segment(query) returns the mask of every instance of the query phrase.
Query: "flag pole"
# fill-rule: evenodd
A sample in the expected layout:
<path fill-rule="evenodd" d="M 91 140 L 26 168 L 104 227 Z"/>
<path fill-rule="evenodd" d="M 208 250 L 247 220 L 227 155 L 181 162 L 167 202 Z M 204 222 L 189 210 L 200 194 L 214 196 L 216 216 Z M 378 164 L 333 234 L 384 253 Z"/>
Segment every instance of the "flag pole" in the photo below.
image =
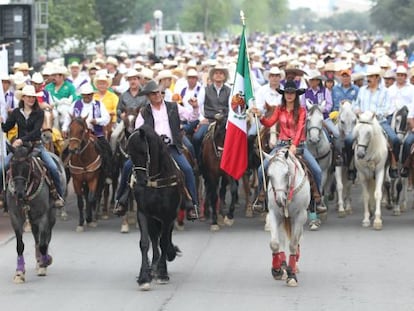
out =
<path fill-rule="evenodd" d="M 261 145 L 260 134 L 259 123 L 258 118 L 256 114 L 254 114 L 254 117 L 257 134 L 257 138 L 259 151 L 259 155 L 260 159 L 262 173 L 263 185 L 263 189 L 265 193 L 267 191 L 267 187 L 263 160 L 262 143 Z M 240 11 L 240 16 L 243 27 L 245 27 L 245 16 L 243 10 Z M 250 61 L 248 52 L 246 50 L 246 56 L 248 60 L 249 65 L 250 65 Z M 246 49 L 247 45 L 246 36 L 244 36 Z M 252 106 L 256 106 L 255 102 L 255 98 Z M 251 78 L 251 74 L 250 76 L 249 74 L 250 82 L 252 82 Z M 253 89 L 252 87 L 252 91 L 253 93 Z M 252 83 L 250 84 L 253 85 Z"/>

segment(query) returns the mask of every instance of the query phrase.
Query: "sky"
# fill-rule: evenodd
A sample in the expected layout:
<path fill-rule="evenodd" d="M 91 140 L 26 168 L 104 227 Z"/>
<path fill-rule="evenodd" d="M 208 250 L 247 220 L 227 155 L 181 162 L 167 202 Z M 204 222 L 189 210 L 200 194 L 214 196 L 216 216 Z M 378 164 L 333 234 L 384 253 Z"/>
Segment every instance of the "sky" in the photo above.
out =
<path fill-rule="evenodd" d="M 370 0 L 320 0 L 316 1 L 302 0 L 289 0 L 289 7 L 292 9 L 296 9 L 300 7 L 304 7 L 314 9 L 312 10 L 326 14 L 332 12 L 332 7 L 334 6 L 338 7 L 341 11 L 353 9 L 355 11 L 363 12 L 369 9 L 371 4 Z"/>

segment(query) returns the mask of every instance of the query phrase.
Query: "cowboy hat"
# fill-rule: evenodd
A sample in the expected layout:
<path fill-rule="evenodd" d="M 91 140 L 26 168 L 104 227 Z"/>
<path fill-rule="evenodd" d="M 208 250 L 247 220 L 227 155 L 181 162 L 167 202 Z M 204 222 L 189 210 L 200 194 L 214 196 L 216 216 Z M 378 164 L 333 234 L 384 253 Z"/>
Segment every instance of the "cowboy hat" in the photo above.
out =
<path fill-rule="evenodd" d="M 9 81 L 10 83 L 11 79 L 10 76 L 6 73 L 0 73 L 0 81 Z"/>
<path fill-rule="evenodd" d="M 139 93 L 138 96 L 142 96 L 150 94 L 150 93 L 159 92 L 160 90 L 158 83 L 154 80 L 152 80 L 148 82 Z"/>
<path fill-rule="evenodd" d="M 381 75 L 381 68 L 379 66 L 373 65 L 369 65 L 367 68 L 367 70 L 365 74 L 365 76 L 378 75 L 378 76 Z"/>
<path fill-rule="evenodd" d="M 127 79 L 133 77 L 140 77 L 140 73 L 137 70 L 133 69 L 129 69 L 125 75 L 125 76 Z"/>
<path fill-rule="evenodd" d="M 100 73 L 97 73 L 93 81 L 93 84 L 96 85 L 98 81 L 106 81 L 108 85 L 107 87 L 109 88 L 112 84 L 112 80 L 107 74 L 103 72 L 98 72 Z"/>
<path fill-rule="evenodd" d="M 305 75 L 306 73 L 302 70 L 298 68 L 297 68 L 296 64 L 289 63 L 284 70 L 286 75 L 290 74 L 288 73 L 292 73 L 296 76 L 301 75 Z"/>
<path fill-rule="evenodd" d="M 227 81 L 229 77 L 229 72 L 227 67 L 222 64 L 218 64 L 216 65 L 210 69 L 209 74 L 209 79 L 212 80 L 213 80 L 213 76 L 216 71 L 220 71 L 224 72 L 225 77 L 225 81 Z"/>
<path fill-rule="evenodd" d="M 155 79 L 159 82 L 160 81 L 163 79 L 168 79 L 168 78 L 177 80 L 177 77 L 172 74 L 171 70 L 161 70 L 157 75 Z"/>
<path fill-rule="evenodd" d="M 42 74 L 38 73 L 40 72 L 35 72 L 32 77 L 32 82 L 38 84 L 42 84 L 44 81 Z"/>
<path fill-rule="evenodd" d="M 18 71 L 28 71 L 33 70 L 33 67 L 29 67 L 28 63 L 26 62 L 22 62 L 24 63 L 20 63 L 16 69 Z"/>
<path fill-rule="evenodd" d="M 324 80 L 324 78 L 318 70 L 309 70 L 307 77 L 307 80 Z"/>
<path fill-rule="evenodd" d="M 86 95 L 93 94 L 94 92 L 94 90 L 91 84 L 89 83 L 85 83 L 87 84 L 82 85 L 80 89 L 80 94 L 82 95 Z"/>
<path fill-rule="evenodd" d="M 295 82 L 290 80 L 288 80 L 285 85 L 284 89 L 277 89 L 277 92 L 280 94 L 284 95 L 285 92 L 290 93 L 291 93 L 295 92 L 297 96 L 299 96 L 305 93 L 305 89 L 298 89 Z"/>
<path fill-rule="evenodd" d="M 54 66 L 51 71 L 51 75 L 58 74 L 66 76 L 69 74 L 66 68 L 67 67 L 61 66 Z"/>
<path fill-rule="evenodd" d="M 118 62 L 116 58 L 110 56 L 108 57 L 107 58 L 105 63 L 107 64 L 111 64 L 116 67 L 118 66 Z M 97 63 L 96 60 L 95 62 Z"/>
<path fill-rule="evenodd" d="M 397 68 L 395 73 L 398 74 L 403 74 L 407 75 L 408 73 L 407 69 L 403 66 L 401 65 L 400 64 Z"/>
<path fill-rule="evenodd" d="M 194 69 L 192 68 L 188 70 L 186 74 L 186 77 L 197 77 L 198 79 L 198 72 Z"/>
<path fill-rule="evenodd" d="M 80 68 L 80 64 L 77 62 L 75 61 L 73 62 L 67 67 L 71 68 L 75 67 Z"/>
<path fill-rule="evenodd" d="M 150 69 L 146 67 L 143 67 L 140 72 L 140 76 L 145 79 L 152 80 L 154 78 L 154 74 L 153 70 Z"/>
<path fill-rule="evenodd" d="M 40 96 L 44 93 L 42 92 L 36 93 L 35 89 L 33 85 L 25 85 L 22 90 L 17 90 L 15 93 L 16 98 L 20 101 L 23 96 L 31 96 L 35 97 Z"/>

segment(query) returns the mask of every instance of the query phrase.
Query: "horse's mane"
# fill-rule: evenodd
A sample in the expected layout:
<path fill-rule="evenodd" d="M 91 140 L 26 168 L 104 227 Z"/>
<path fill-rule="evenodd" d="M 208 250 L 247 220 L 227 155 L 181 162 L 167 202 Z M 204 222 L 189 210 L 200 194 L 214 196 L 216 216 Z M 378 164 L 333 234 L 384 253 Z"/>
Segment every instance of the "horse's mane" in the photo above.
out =
<path fill-rule="evenodd" d="M 321 112 L 322 114 L 322 111 L 319 105 L 313 105 L 309 108 L 311 109 L 308 109 L 308 115 L 309 115 L 313 114 L 316 110 Z"/>
<path fill-rule="evenodd" d="M 170 155 L 166 145 L 158 134 L 154 130 L 151 126 L 144 124 L 134 132 L 133 132 L 129 138 L 127 148 L 131 158 L 140 153 L 134 152 L 139 148 L 143 148 L 144 144 L 142 140 L 146 140 L 148 144 L 149 148 L 150 155 L 152 160 L 156 160 L 158 162 L 156 164 L 159 172 L 163 174 L 168 174 L 172 172 L 176 169 L 175 163 Z"/>
<path fill-rule="evenodd" d="M 373 141 L 371 142 L 373 146 L 378 146 L 380 149 L 380 145 L 381 139 L 386 142 L 385 136 L 383 134 L 383 130 L 376 117 L 375 114 L 370 111 L 367 111 L 359 115 L 358 122 L 355 127 L 353 132 L 355 137 L 357 132 L 360 131 L 360 128 L 366 126 L 368 123 L 368 125 L 372 125 L 372 137 Z"/>

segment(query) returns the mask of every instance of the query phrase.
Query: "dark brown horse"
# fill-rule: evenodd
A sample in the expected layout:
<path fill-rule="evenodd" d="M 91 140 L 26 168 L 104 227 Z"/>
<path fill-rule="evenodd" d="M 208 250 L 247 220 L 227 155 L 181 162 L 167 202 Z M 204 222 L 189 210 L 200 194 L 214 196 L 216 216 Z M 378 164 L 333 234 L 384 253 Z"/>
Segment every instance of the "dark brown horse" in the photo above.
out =
<path fill-rule="evenodd" d="M 215 124 L 211 126 L 203 140 L 201 148 L 202 155 L 201 160 L 202 162 L 200 168 L 205 181 L 206 192 L 205 205 L 205 213 L 209 211 L 208 209 L 211 208 L 212 220 L 210 231 L 216 231 L 220 229 L 217 222 L 217 208 L 222 216 L 224 212 L 220 207 L 218 196 L 218 187 L 221 181 L 222 190 L 220 190 L 220 197 L 224 202 L 225 190 L 226 185 L 230 184 L 231 188 L 231 201 L 228 213 L 225 217 L 224 223 L 231 226 L 233 223 L 235 204 L 237 200 L 237 182 L 224 172 L 220 167 L 221 160 L 225 136 L 227 119 L 222 115 L 217 115 Z"/>
<path fill-rule="evenodd" d="M 96 210 L 97 203 L 99 204 L 102 191 L 104 187 L 104 178 L 102 168 L 101 170 L 102 159 L 95 146 L 96 137 L 90 132 L 86 123 L 86 118 L 77 117 L 73 117 L 69 127 L 69 143 L 68 147 L 69 153 L 69 168 L 72 179 L 74 190 L 77 196 L 77 200 L 79 212 L 79 222 L 76 230 L 79 232 L 83 231 L 84 219 L 84 197 L 86 202 L 86 224 L 91 227 L 96 227 L 96 218 L 93 214 Z M 104 211 L 108 209 L 108 198 L 104 198 Z"/>

